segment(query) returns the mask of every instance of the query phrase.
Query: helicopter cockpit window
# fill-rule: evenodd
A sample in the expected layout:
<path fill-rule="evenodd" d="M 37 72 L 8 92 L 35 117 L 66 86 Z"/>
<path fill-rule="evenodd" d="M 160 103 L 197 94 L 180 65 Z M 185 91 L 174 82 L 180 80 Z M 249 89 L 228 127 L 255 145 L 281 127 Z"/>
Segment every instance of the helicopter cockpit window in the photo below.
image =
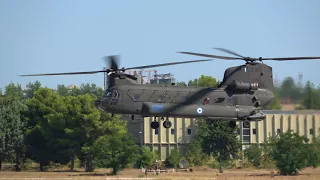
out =
<path fill-rule="evenodd" d="M 118 102 L 120 94 L 119 91 L 115 90 L 112 92 L 111 103 L 111 105 L 116 105 Z"/>
<path fill-rule="evenodd" d="M 112 92 L 110 91 L 106 91 L 105 94 L 106 97 L 111 97 L 112 96 Z"/>

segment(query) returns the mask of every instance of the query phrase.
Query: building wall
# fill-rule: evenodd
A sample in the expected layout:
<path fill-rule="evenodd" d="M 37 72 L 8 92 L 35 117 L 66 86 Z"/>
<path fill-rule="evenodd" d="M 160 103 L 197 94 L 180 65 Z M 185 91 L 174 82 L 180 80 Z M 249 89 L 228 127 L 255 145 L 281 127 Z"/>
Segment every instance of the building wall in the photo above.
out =
<path fill-rule="evenodd" d="M 251 122 L 249 128 L 244 128 L 241 122 L 237 122 L 240 126 L 239 138 L 243 144 L 264 143 L 270 136 L 274 136 L 281 132 L 285 132 L 289 129 L 299 133 L 300 135 L 304 135 L 311 140 L 313 136 L 318 136 L 319 134 L 318 130 L 320 127 L 320 112 L 308 112 L 298 111 L 294 112 L 272 111 L 268 112 L 266 120 Z M 181 153 L 185 152 L 187 142 L 188 144 L 194 135 L 195 129 L 195 120 L 187 118 L 172 118 L 168 119 L 172 122 L 172 128 L 167 129 L 162 126 L 163 121 L 160 121 L 160 126 L 158 130 L 155 130 L 149 127 L 154 118 L 145 118 L 145 119 L 137 117 L 137 120 L 128 119 L 128 131 L 132 133 L 136 138 L 138 143 L 148 146 L 153 151 L 158 151 L 161 155 L 161 160 L 165 160 L 165 159 L 173 148 L 178 148 Z"/>

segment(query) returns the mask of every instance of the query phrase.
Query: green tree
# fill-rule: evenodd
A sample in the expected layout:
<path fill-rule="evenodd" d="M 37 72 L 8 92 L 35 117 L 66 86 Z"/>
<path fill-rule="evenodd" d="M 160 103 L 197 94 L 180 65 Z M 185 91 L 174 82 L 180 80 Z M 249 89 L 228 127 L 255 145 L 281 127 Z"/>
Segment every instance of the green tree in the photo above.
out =
<path fill-rule="evenodd" d="M 231 155 L 235 155 L 240 149 L 241 145 L 237 137 L 238 136 L 237 132 L 237 128 L 230 128 L 227 120 L 212 120 L 208 119 L 206 120 L 202 119 L 197 121 L 197 137 L 201 141 L 203 152 L 210 156 L 212 155 L 215 156 L 220 163 L 220 172 L 223 173 L 222 166 L 222 161 L 229 160 Z"/>
<path fill-rule="evenodd" d="M 34 92 L 35 92 L 41 87 L 41 83 L 39 81 L 35 81 L 34 83 L 29 82 L 27 85 L 25 90 L 24 91 L 26 98 L 32 98 L 34 96 Z"/>
<path fill-rule="evenodd" d="M 57 155 L 56 150 L 60 147 L 63 142 L 60 137 L 63 135 L 65 122 L 63 118 L 67 111 L 66 107 L 61 96 L 52 90 L 48 88 L 40 88 L 34 93 L 34 97 L 26 101 L 28 108 L 28 110 L 25 115 L 27 122 L 28 127 L 26 140 L 28 147 L 28 154 L 30 158 L 40 163 L 40 172 L 44 171 L 44 166 L 48 166 L 50 161 L 57 161 L 57 159 L 61 160 Z"/>
<path fill-rule="evenodd" d="M 136 144 L 134 139 L 132 135 L 126 132 L 117 132 L 113 134 L 108 134 L 104 136 L 98 138 L 94 143 L 92 148 L 95 165 L 100 168 L 112 168 L 112 172 L 114 175 L 124 168 L 130 164 L 135 162 L 138 156 L 139 148 Z"/>
<path fill-rule="evenodd" d="M 6 86 L 5 89 L 5 93 L 6 97 L 13 99 L 17 99 L 20 100 L 24 99 L 24 94 L 22 88 L 20 84 L 15 85 L 15 84 L 11 82 L 11 83 Z"/>
<path fill-rule="evenodd" d="M 57 91 L 61 96 L 65 96 L 70 95 L 72 94 L 70 93 L 68 88 L 64 85 L 60 84 L 58 84 L 57 87 Z"/>
<path fill-rule="evenodd" d="M 142 167 L 147 167 L 152 165 L 156 160 L 157 158 L 158 160 L 158 155 L 154 152 L 153 152 L 146 146 L 142 146 L 141 148 L 141 152 L 138 159 L 138 164 Z"/>
<path fill-rule="evenodd" d="M 0 97 L 0 171 L 2 167 L 2 160 L 13 160 L 15 157 L 16 167 L 16 171 L 20 170 L 21 159 L 24 146 L 24 130 L 25 124 L 21 118 L 21 112 L 26 111 L 26 106 L 18 100 L 14 98 Z"/>
<path fill-rule="evenodd" d="M 207 161 L 208 158 L 205 153 L 204 155 L 201 145 L 201 142 L 197 139 L 195 138 L 194 137 L 188 145 L 187 143 L 186 158 L 188 161 L 190 166 L 200 166 L 204 165 Z"/>
<path fill-rule="evenodd" d="M 307 81 L 304 93 L 304 98 L 302 102 L 302 108 L 309 109 L 320 109 L 320 95 L 314 87 L 314 85 L 309 81 Z"/>
<path fill-rule="evenodd" d="M 295 83 L 293 78 L 291 77 L 286 77 L 283 81 L 281 85 L 281 89 L 280 94 L 279 94 L 281 98 L 289 98 L 291 100 L 295 101 L 299 101 L 301 100 L 303 95 L 302 96 L 302 91 Z"/>
<path fill-rule="evenodd" d="M 280 134 L 280 136 L 274 140 L 274 146 L 272 149 L 271 154 L 272 158 L 276 161 L 276 165 L 279 170 L 281 175 L 297 175 L 299 171 L 311 165 L 312 164 L 316 165 L 315 162 L 319 162 L 320 159 L 315 159 L 315 148 L 313 148 L 312 144 L 309 144 L 309 139 L 304 136 L 299 136 L 299 134 L 295 133 L 290 130 L 289 129 L 286 133 Z"/>
<path fill-rule="evenodd" d="M 177 149 L 172 149 L 169 155 L 166 160 L 165 164 L 170 167 L 178 168 L 180 161 L 182 158 L 181 154 L 180 153 Z"/>
<path fill-rule="evenodd" d="M 86 167 L 86 172 L 90 172 L 94 170 L 94 165 L 92 162 L 93 159 L 95 159 L 93 146 L 96 141 L 103 136 L 107 139 L 107 136 L 113 137 L 124 134 L 127 132 L 126 124 L 125 122 L 121 120 L 119 115 L 116 115 L 112 117 L 110 113 L 106 113 L 102 112 L 99 120 L 94 121 L 91 125 L 84 125 L 86 129 L 86 142 L 82 147 L 81 152 L 82 150 L 82 156 L 78 159 L 85 159 Z M 95 153 L 99 153 L 96 150 Z M 93 101 L 91 104 L 93 105 Z"/>
<path fill-rule="evenodd" d="M 210 76 L 201 75 L 201 77 L 193 80 L 191 80 L 188 82 L 188 86 L 193 86 L 208 87 L 217 87 L 218 83 L 216 79 Z"/>

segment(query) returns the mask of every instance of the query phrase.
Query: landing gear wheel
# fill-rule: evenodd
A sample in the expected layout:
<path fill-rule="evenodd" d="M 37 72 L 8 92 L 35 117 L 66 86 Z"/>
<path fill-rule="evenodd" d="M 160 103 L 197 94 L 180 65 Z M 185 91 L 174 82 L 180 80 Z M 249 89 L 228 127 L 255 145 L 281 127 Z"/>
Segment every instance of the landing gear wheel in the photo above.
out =
<path fill-rule="evenodd" d="M 172 125 L 171 121 L 167 120 L 163 122 L 163 127 L 168 128 L 170 128 Z"/>
<path fill-rule="evenodd" d="M 159 122 L 151 122 L 151 128 L 154 129 L 158 129 L 159 127 Z"/>
<path fill-rule="evenodd" d="M 229 121 L 229 127 L 232 128 L 232 129 L 236 127 L 236 122 L 234 121 Z"/>

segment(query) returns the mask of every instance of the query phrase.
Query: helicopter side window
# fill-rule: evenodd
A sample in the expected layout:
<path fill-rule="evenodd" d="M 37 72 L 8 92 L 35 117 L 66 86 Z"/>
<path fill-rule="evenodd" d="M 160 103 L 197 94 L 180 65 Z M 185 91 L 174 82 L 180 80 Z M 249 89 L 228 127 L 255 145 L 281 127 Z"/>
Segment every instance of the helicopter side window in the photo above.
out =
<path fill-rule="evenodd" d="M 209 98 L 205 98 L 203 101 L 203 105 L 208 105 L 209 103 Z"/>

